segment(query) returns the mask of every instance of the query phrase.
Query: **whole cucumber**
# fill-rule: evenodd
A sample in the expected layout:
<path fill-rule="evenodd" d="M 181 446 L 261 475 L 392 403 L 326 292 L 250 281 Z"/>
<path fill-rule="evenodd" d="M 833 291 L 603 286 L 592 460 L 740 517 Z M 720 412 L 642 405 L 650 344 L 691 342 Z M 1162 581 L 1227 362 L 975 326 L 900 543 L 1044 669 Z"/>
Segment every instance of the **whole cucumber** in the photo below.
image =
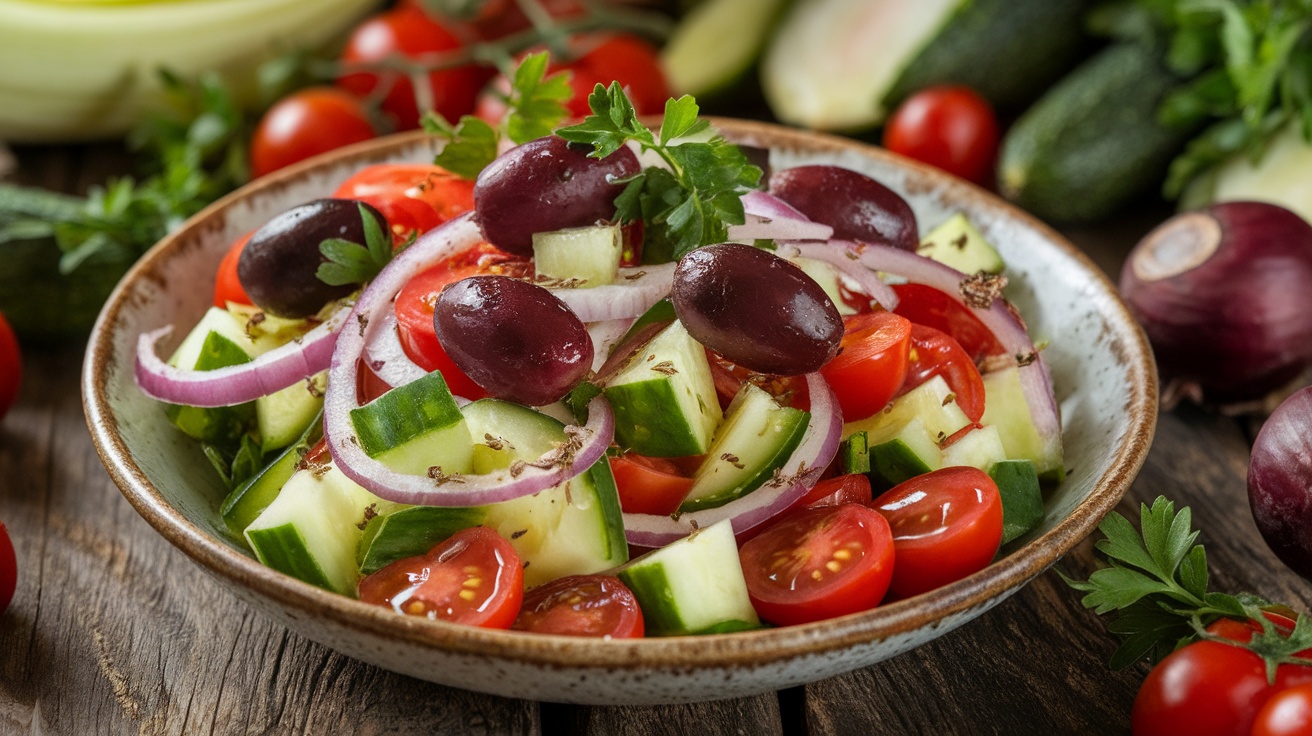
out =
<path fill-rule="evenodd" d="M 0 310 L 24 340 L 47 342 L 84 337 L 89 331 L 108 295 L 131 264 L 127 262 L 87 262 L 67 277 L 59 272 L 60 250 L 51 238 L 12 241 L 0 244 Z"/>

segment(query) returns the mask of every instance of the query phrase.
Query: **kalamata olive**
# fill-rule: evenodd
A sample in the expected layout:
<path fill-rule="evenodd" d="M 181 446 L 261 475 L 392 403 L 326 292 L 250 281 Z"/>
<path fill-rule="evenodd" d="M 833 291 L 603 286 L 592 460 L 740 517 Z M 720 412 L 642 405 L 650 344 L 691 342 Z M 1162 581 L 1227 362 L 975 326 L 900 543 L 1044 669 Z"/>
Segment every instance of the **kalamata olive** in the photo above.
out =
<path fill-rule="evenodd" d="M 254 233 L 241 253 L 237 271 L 240 283 L 255 304 L 272 315 L 288 318 L 301 318 L 313 315 L 330 301 L 350 294 L 357 286 L 349 284 L 333 286 L 321 281 L 316 274 L 318 267 L 327 260 L 320 254 L 320 244 L 326 239 L 339 238 L 364 245 L 365 240 L 361 206 L 377 220 L 384 234 L 392 232 L 385 217 L 372 206 L 350 199 L 319 199 L 297 206 L 274 217 Z"/>
<path fill-rule="evenodd" d="M 615 218 L 614 200 L 624 189 L 612 181 L 639 173 L 639 165 L 632 151 L 623 147 L 603 159 L 589 157 L 590 146 L 569 143 L 553 135 L 531 141 L 509 151 L 483 170 L 476 180 L 474 194 L 476 216 L 489 242 L 506 251 L 524 256 L 532 256 L 532 234 L 589 225 Z"/>
<path fill-rule="evenodd" d="M 834 237 L 838 239 L 880 243 L 914 251 L 919 244 L 916 218 L 909 204 L 891 189 L 861 173 L 841 167 L 826 165 L 809 165 L 774 172 L 769 178 L 769 191 L 815 221 L 834 227 Z"/>
<path fill-rule="evenodd" d="M 836 355 L 845 329 L 837 309 L 821 287 L 795 265 L 767 251 L 747 245 L 728 243 L 698 248 L 682 258 L 676 267 L 671 295 L 677 315 L 692 336 L 727 359 L 750 370 L 771 374 L 792 375 L 815 371 Z"/>
<path fill-rule="evenodd" d="M 434 325 L 439 341 L 457 367 L 494 397 L 536 406 L 557 402 L 582 380 L 590 368 L 594 356 L 592 342 L 581 320 L 559 299 L 541 286 L 499 275 L 469 277 L 443 289 L 434 307 Z"/>

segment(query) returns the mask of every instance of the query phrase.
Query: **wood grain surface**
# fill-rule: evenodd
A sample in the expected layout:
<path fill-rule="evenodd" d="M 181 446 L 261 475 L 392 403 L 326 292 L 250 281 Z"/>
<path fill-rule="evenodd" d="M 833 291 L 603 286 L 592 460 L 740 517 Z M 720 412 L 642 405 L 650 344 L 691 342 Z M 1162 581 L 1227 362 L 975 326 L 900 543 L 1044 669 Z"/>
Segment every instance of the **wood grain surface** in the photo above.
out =
<path fill-rule="evenodd" d="M 1111 673 L 1105 664 L 1116 643 L 1051 570 L 1008 601 L 954 632 L 886 663 L 810 685 L 755 697 L 666 707 L 584 707 L 504 699 L 431 684 L 365 665 L 290 633 L 232 597 L 149 527 L 123 499 L 98 461 L 85 426 L 78 386 L 82 345 L 57 346 L 25 346 L 25 380 L 18 405 L 0 426 L 0 519 L 7 524 L 18 552 L 20 577 L 14 604 L 0 619 L 0 734 L 618 734 L 1011 734 L 1111 734 L 1128 732 L 1129 709 L 1146 667 Z M 1197 409 L 1183 408 L 1162 417 L 1152 452 L 1120 510 L 1130 512 L 1161 493 L 1194 509 L 1217 590 L 1250 591 L 1307 610 L 1312 590 L 1268 553 L 1251 520 L 1244 490 L 1250 426 Z M 125 168 L 126 157 L 113 147 L 20 149 L 18 180 L 75 193 Z M 1102 229 L 1069 233 L 1101 267 L 1114 274 L 1130 246 L 1162 213 L 1152 208 Z M 1086 575 L 1095 563 L 1089 539 L 1059 564 L 1072 575 Z"/>

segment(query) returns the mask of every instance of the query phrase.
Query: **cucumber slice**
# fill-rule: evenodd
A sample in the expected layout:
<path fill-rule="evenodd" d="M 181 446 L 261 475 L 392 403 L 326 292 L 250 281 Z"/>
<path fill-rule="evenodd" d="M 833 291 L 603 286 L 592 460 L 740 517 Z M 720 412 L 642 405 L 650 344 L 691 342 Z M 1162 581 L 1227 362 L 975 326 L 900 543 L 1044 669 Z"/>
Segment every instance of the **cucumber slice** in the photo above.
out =
<path fill-rule="evenodd" d="M 322 423 L 318 414 L 294 445 L 289 447 L 258 473 L 234 489 L 225 499 L 220 508 L 220 514 L 230 530 L 239 535 L 270 505 L 296 470 L 305 453 L 322 438 Z"/>
<path fill-rule="evenodd" d="M 1003 544 L 1009 542 L 1031 531 L 1041 523 L 1045 514 L 1038 475 L 1035 471 L 1033 463 L 1027 460 L 1005 460 L 995 463 L 987 472 L 998 487 L 1003 507 Z"/>
<path fill-rule="evenodd" d="M 741 622 L 753 625 L 759 624 L 759 619 L 750 602 L 732 527 L 729 521 L 725 520 L 636 559 L 618 570 L 617 574 L 635 595 L 642 610 L 647 634 L 656 636 L 694 634 Z"/>
<path fill-rule="evenodd" d="M 992 465 L 1007 459 L 997 426 L 987 425 L 970 431 L 942 452 L 942 466 L 970 466 L 987 472 Z"/>
<path fill-rule="evenodd" d="M 357 554 L 357 561 L 361 575 L 368 575 L 398 560 L 424 554 L 458 531 L 486 523 L 487 507 L 460 507 L 404 506 L 391 505 L 369 520 L 360 539 Z"/>
<path fill-rule="evenodd" d="M 619 225 L 605 224 L 532 234 L 535 272 L 537 276 L 579 288 L 585 288 L 613 284 L 616 280 L 622 253 L 622 239 Z"/>
<path fill-rule="evenodd" d="M 913 417 L 893 435 L 869 448 L 869 476 L 874 490 L 886 489 L 943 466 L 942 452 L 925 427 L 921 417 Z"/>
<path fill-rule="evenodd" d="M 1045 439 L 1034 426 L 1020 381 L 1019 369 L 1015 366 L 984 374 L 983 379 L 985 390 L 985 411 L 980 422 L 996 427 L 1007 458 L 1015 460 L 1027 459 L 1034 463 L 1035 470 L 1042 480 L 1060 481 L 1065 475 L 1060 437 Z"/>
<path fill-rule="evenodd" d="M 604 386 L 604 392 L 614 411 L 616 442 L 642 455 L 662 457 L 697 455 L 706 453 L 722 415 L 704 348 L 676 321 L 663 330 Z"/>
<path fill-rule="evenodd" d="M 721 506 L 754 490 L 771 479 L 774 473 L 785 464 L 803 437 L 810 417 L 809 413 L 779 405 L 769 393 L 750 383 L 745 383 L 731 403 L 707 453 L 707 458 L 694 474 L 694 483 L 679 510 L 685 512 Z"/>
<path fill-rule="evenodd" d="M 796 257 L 788 259 L 820 285 L 837 309 L 840 315 L 846 316 L 856 314 L 857 310 L 844 299 L 842 286 L 842 276 L 830 265 L 822 261 L 804 257 Z"/>
<path fill-rule="evenodd" d="M 919 254 L 954 268 L 966 274 L 975 274 L 980 272 L 1001 273 L 1005 267 L 1005 263 L 997 251 L 984 237 L 963 213 L 957 213 L 928 233 L 917 248 Z"/>
<path fill-rule="evenodd" d="M 869 444 L 873 446 L 882 443 L 899 435 L 905 426 L 915 418 L 920 418 L 931 439 L 937 444 L 971 423 L 969 419 L 953 399 L 953 394 L 942 376 L 935 376 L 924 383 L 894 400 L 884 410 L 873 415 L 844 425 L 843 436 L 849 436 L 857 431 L 867 430 Z"/>
<path fill-rule="evenodd" d="M 752 70 L 784 9 L 789 5 L 790 0 L 708 0 L 689 12 L 681 21 L 662 49 L 660 60 L 671 89 L 676 95 L 689 94 L 702 100 L 733 87 Z"/>
<path fill-rule="evenodd" d="M 415 381 L 389 391 L 368 404 L 351 411 L 351 419 L 362 448 L 369 455 L 398 472 L 419 475 L 428 474 L 431 468 L 438 468 L 446 474 L 469 472 L 472 466 L 473 447 L 464 417 L 455 402 L 440 372 L 435 371 Z"/>
<path fill-rule="evenodd" d="M 207 371 L 246 363 L 257 352 L 237 319 L 224 310 L 211 307 L 185 338 L 171 357 L 169 363 L 176 367 L 200 371 Z M 240 405 L 208 408 L 179 405 L 167 405 L 166 416 L 185 434 L 200 441 L 222 446 L 229 446 L 246 433 L 255 420 L 255 407 L 252 401 Z"/>
<path fill-rule="evenodd" d="M 327 375 L 326 370 L 306 381 L 300 382 L 269 395 L 257 398 L 255 402 L 256 423 L 260 438 L 262 451 L 266 453 L 289 445 L 297 440 L 313 422 L 321 416 Z"/>

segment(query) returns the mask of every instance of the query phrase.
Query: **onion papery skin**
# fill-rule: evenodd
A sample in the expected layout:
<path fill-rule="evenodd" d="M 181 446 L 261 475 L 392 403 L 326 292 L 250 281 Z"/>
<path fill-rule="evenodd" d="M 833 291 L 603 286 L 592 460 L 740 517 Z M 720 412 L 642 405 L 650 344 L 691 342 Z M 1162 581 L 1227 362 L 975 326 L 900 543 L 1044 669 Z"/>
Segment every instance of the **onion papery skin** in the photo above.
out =
<path fill-rule="evenodd" d="M 1175 216 L 1147 235 L 1131 252 L 1121 272 L 1120 291 L 1148 337 L 1163 375 L 1197 384 L 1207 399 L 1228 402 L 1259 398 L 1293 380 L 1312 360 L 1312 228 L 1299 216 L 1277 205 L 1254 202 L 1230 202 Z M 1175 273 L 1155 255 L 1178 256 L 1188 248 L 1202 249 L 1205 259 Z"/>
<path fill-rule="evenodd" d="M 1269 547 L 1281 561 L 1306 579 L 1312 580 L 1312 387 L 1306 387 L 1289 396 L 1266 421 L 1254 441 L 1247 478 L 1249 501 L 1255 524 Z"/>
<path fill-rule="evenodd" d="M 630 513 L 623 514 L 626 538 L 633 545 L 652 548 L 663 546 L 725 519 L 730 519 L 736 535 L 741 534 L 764 523 L 788 509 L 812 487 L 837 454 L 842 432 L 842 416 L 832 391 L 819 373 L 806 374 L 806 378 L 811 404 L 811 417 L 802 440 L 792 455 L 781 469 L 782 476 L 792 481 L 775 487 L 766 485 L 720 507 L 685 513 L 677 517 Z"/>

